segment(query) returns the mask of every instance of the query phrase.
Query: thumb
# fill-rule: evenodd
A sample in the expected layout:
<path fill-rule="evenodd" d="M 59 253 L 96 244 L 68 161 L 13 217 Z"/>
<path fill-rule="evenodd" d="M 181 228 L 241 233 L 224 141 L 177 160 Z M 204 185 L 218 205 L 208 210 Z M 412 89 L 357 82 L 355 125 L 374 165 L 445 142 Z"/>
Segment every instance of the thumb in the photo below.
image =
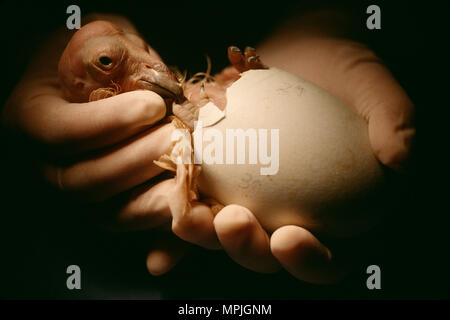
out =
<path fill-rule="evenodd" d="M 362 64 L 355 70 L 350 82 L 354 85 L 350 99 L 357 110 L 368 122 L 369 137 L 373 152 L 380 161 L 385 165 L 396 170 L 400 170 L 405 164 L 409 156 L 415 132 L 414 125 L 414 107 L 412 102 L 403 89 L 397 82 L 386 68 L 381 63 L 374 61 L 364 65 Z"/>
<path fill-rule="evenodd" d="M 300 37 L 296 42 L 288 39 L 278 42 L 276 48 L 284 47 L 284 50 L 270 50 L 267 45 L 259 51 L 269 65 L 277 66 L 298 74 L 324 88 L 340 98 L 357 111 L 368 123 L 369 136 L 372 149 L 377 158 L 386 166 L 396 169 L 400 169 L 408 158 L 415 132 L 413 124 L 414 110 L 413 104 L 403 89 L 376 55 L 366 45 L 346 39 L 322 37 Z"/>

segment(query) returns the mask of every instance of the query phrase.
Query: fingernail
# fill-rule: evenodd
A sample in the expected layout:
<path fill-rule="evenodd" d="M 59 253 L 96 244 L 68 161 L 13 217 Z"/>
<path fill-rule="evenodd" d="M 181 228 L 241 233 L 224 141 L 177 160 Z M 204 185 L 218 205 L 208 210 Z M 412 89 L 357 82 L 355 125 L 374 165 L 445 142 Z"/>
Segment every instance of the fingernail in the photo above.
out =
<path fill-rule="evenodd" d="M 246 47 L 246 51 L 256 51 L 256 49 L 252 47 L 248 46 Z"/>
<path fill-rule="evenodd" d="M 240 52 L 241 51 L 238 47 L 234 46 L 231 46 L 230 49 L 232 52 Z"/>

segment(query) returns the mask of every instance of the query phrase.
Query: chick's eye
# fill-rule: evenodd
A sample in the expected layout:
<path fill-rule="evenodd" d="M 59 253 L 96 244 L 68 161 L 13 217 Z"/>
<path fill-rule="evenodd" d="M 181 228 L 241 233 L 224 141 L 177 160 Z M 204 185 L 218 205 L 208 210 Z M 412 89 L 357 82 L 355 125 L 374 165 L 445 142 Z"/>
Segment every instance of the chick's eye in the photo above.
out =
<path fill-rule="evenodd" d="M 110 66 L 112 63 L 112 59 L 106 56 L 103 56 L 99 58 L 100 63 L 105 66 Z"/>

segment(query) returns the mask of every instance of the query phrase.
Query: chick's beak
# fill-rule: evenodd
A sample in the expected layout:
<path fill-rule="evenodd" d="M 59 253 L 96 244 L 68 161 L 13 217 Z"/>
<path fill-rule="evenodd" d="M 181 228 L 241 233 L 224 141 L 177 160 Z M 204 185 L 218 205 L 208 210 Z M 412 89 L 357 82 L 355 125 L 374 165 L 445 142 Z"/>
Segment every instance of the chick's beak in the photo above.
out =
<path fill-rule="evenodd" d="M 172 99 L 175 101 L 180 101 L 184 98 L 182 85 L 181 84 L 173 73 L 168 67 L 161 63 L 152 65 L 147 64 L 143 63 L 141 69 L 140 75 L 138 82 L 140 88 L 150 90 L 160 95 L 166 99 Z"/>

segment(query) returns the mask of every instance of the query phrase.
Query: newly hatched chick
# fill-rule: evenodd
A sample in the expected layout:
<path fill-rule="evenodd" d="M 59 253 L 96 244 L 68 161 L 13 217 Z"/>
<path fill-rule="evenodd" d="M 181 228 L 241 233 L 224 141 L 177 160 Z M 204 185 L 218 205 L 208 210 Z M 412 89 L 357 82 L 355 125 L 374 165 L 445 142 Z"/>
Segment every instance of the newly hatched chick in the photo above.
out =
<path fill-rule="evenodd" d="M 192 240 L 189 227 L 193 211 L 201 221 L 201 215 L 207 216 L 213 214 L 208 206 L 195 202 L 198 198 L 195 179 L 200 174 L 200 167 L 193 164 L 192 142 L 190 132 L 197 117 L 199 108 L 210 100 L 224 110 L 226 103 L 225 93 L 227 87 L 240 77 L 240 72 L 264 67 L 252 47 L 247 47 L 243 54 L 237 47 L 228 47 L 228 56 L 232 65 L 213 81 L 209 73 L 196 75 L 189 81 L 185 82 L 174 74 L 164 63 L 160 56 L 141 38 L 134 34 L 126 33 L 118 26 L 106 21 L 94 21 L 84 26 L 74 34 L 61 56 L 58 67 L 60 82 L 65 98 L 71 102 L 85 102 L 103 99 L 125 92 L 137 90 L 151 90 L 165 99 L 169 116 L 171 110 L 176 117 L 171 121 L 175 128 L 184 129 L 187 133 L 174 142 L 171 154 L 164 156 L 154 163 L 164 168 L 176 172 L 175 182 L 167 194 L 168 204 L 173 215 L 172 228 L 177 235 L 186 240 Z M 184 161 L 177 161 L 180 157 Z M 212 209 L 216 211 L 219 206 Z"/>
<path fill-rule="evenodd" d="M 117 26 L 107 21 L 96 21 L 86 25 L 74 34 L 64 51 L 60 59 L 58 68 L 60 80 L 65 96 L 70 102 L 84 102 L 97 100 L 109 97 L 119 93 L 141 89 L 154 91 L 163 97 L 176 100 L 184 99 L 182 86 L 178 79 L 164 63 L 159 55 L 138 36 L 125 33 Z"/>

